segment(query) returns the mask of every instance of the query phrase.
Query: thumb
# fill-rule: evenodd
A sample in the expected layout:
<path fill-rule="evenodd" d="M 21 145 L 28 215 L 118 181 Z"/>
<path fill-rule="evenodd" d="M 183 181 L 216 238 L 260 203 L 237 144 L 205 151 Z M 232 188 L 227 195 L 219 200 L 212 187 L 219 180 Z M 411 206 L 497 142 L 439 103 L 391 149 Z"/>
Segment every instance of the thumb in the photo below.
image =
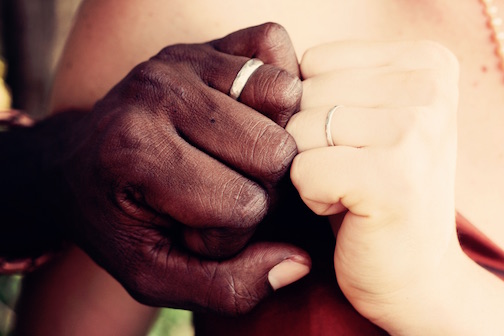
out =
<path fill-rule="evenodd" d="M 247 313 L 261 301 L 275 290 L 298 280 L 310 272 L 311 261 L 307 253 L 302 250 L 291 245 L 280 243 L 258 243 L 251 245 L 233 258 L 222 261 L 201 259 L 186 253 L 172 246 L 167 248 L 165 252 L 158 251 L 156 262 L 142 262 L 137 269 L 129 273 L 135 276 L 132 285 L 124 284 L 127 291 L 139 302 L 149 305 L 186 309 L 196 311 L 212 312 L 228 315 L 237 315 Z"/>
<path fill-rule="evenodd" d="M 215 269 L 220 276 L 213 281 L 208 289 L 210 306 L 216 307 L 218 312 L 233 315 L 243 314 L 251 310 L 261 301 L 275 290 L 288 285 L 300 279 L 309 273 L 311 266 L 311 261 L 307 253 L 290 245 L 279 243 L 259 243 L 250 246 L 235 258 L 218 264 Z"/>

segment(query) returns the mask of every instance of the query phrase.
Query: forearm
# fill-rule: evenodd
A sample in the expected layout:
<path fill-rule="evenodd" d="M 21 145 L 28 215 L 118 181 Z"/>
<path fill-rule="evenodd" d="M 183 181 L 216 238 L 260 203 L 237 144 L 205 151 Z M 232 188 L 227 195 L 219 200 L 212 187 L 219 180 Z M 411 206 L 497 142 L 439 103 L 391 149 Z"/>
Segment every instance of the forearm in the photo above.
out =
<path fill-rule="evenodd" d="M 104 270 L 98 266 L 79 248 L 71 247 L 56 258 L 41 271 L 32 273 L 24 277 L 23 284 L 23 290 L 16 306 L 16 335 L 51 335 L 55 336 L 68 335 L 70 329 L 73 336 L 88 335 L 98 336 L 105 335 L 146 335 L 149 328 L 155 316 L 157 309 L 142 305 L 131 298 L 121 285 Z"/>
<path fill-rule="evenodd" d="M 446 313 L 452 323 L 448 325 L 451 329 L 447 329 L 445 335 L 449 334 L 456 335 L 493 335 L 502 333 L 504 330 L 504 320 L 502 319 L 504 308 L 504 282 L 496 276 L 475 263 L 464 254 L 462 254 L 458 271 L 454 270 L 453 275 L 449 281 L 445 281 L 444 299 L 446 303 L 447 309 Z"/>
<path fill-rule="evenodd" d="M 80 118 L 80 113 L 72 113 L 63 116 L 53 117 L 38 123 L 31 127 L 15 127 L 5 132 L 0 132 L 0 156 L 2 160 L 0 167 L 0 207 L 1 220 L 0 229 L 0 256 L 10 259 L 38 256 L 60 242 L 62 237 L 61 226 L 65 219 L 67 211 L 66 200 L 66 184 L 61 168 L 61 164 L 69 153 L 70 145 L 74 136 L 73 131 L 76 120 Z"/>
<path fill-rule="evenodd" d="M 439 266 L 439 272 L 433 277 L 431 282 L 421 290 L 404 299 L 404 304 L 394 320 L 387 328 L 391 334 L 405 335 L 493 335 L 500 333 L 504 330 L 504 321 L 501 316 L 504 309 L 504 282 L 496 276 L 478 265 L 463 253 L 455 240 L 452 247 L 443 261 Z"/>

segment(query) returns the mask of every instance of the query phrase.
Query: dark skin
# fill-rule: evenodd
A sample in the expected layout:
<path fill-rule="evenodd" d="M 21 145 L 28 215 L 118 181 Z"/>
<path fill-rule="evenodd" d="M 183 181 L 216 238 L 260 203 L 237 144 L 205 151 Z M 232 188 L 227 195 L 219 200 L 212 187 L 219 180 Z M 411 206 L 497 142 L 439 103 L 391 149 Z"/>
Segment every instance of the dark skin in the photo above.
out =
<path fill-rule="evenodd" d="M 234 33 L 222 39 L 199 45 L 179 45 L 168 47 L 149 60 L 137 66 L 90 111 L 69 111 L 44 120 L 33 127 L 1 134 L 2 152 L 23 141 L 6 161 L 22 165 L 28 153 L 35 163 L 21 172 L 34 177 L 20 184 L 19 168 L 0 175 L 3 190 L 11 190 L 17 197 L 5 197 L 12 206 L 13 199 L 23 203 L 14 213 L 5 206 L 15 224 L 1 228 L 11 235 L 2 235 L 3 254 L 13 258 L 38 252 L 55 245 L 65 231 L 99 264 L 115 277 L 135 299 L 144 304 L 232 314 L 246 313 L 273 291 L 268 281 L 268 272 L 276 265 L 289 258 L 309 265 L 310 259 L 304 251 L 290 244 L 267 242 L 248 244 L 256 229 L 272 209 L 279 184 L 284 178 L 297 151 L 294 141 L 283 128 L 289 119 L 299 108 L 302 92 L 297 60 L 287 33 L 279 25 L 267 24 Z M 260 58 L 265 64 L 252 75 L 238 101 L 231 99 L 227 94 L 236 75 L 243 64 L 251 57 Z M 23 244 L 7 244 L 22 240 L 33 229 L 38 229 L 31 242 Z M 37 197 L 27 203 L 24 197 L 29 191 Z M 44 212 L 23 211 L 32 207 Z"/>

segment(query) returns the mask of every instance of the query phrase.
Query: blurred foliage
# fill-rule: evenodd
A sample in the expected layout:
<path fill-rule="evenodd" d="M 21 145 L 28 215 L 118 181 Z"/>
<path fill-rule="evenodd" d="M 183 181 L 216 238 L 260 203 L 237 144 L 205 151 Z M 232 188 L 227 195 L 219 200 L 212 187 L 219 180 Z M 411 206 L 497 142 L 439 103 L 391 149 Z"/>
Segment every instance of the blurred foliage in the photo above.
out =
<path fill-rule="evenodd" d="M 8 335 L 14 316 L 13 308 L 14 306 L 20 290 L 21 280 L 21 276 L 0 276 L 0 336 L 4 336 Z"/>
<path fill-rule="evenodd" d="M 161 309 L 158 317 L 156 322 L 148 335 L 149 336 L 190 336 L 194 335 L 194 331 L 192 325 L 192 316 L 191 312 L 182 310 L 168 309 Z"/>
<path fill-rule="evenodd" d="M 0 110 L 7 110 L 10 108 L 11 104 L 11 98 L 10 93 L 4 81 L 6 70 L 6 65 L 4 61 L 0 57 Z"/>
<path fill-rule="evenodd" d="M 172 309 L 161 309 L 159 315 L 148 336 L 194 336 L 194 331 L 192 325 L 192 314 L 188 311 Z M 15 315 L 13 309 L 21 287 L 21 276 L 0 276 L 0 336 L 8 336 Z"/>

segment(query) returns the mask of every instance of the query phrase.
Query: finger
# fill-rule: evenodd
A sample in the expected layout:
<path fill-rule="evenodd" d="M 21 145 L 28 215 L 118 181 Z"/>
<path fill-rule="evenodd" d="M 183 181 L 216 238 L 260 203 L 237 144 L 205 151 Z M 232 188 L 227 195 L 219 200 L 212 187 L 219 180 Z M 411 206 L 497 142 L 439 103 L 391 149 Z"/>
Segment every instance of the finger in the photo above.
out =
<path fill-rule="evenodd" d="M 260 112 L 281 126 L 284 127 L 291 116 L 299 110 L 302 96 L 302 84 L 299 78 L 283 69 L 266 63 L 267 62 L 258 57 L 265 64 L 256 69 L 248 78 L 238 99 L 242 103 Z M 228 95 L 232 86 L 234 80 L 243 66 L 249 59 L 240 57 L 234 57 L 224 54 L 220 54 L 223 59 L 218 65 L 221 68 L 211 69 L 207 67 L 201 74 L 203 80 L 210 86 Z M 221 64 L 225 62 L 228 65 L 224 67 Z"/>
<path fill-rule="evenodd" d="M 196 253 L 214 258 L 228 257 L 237 253 L 245 246 L 253 234 L 258 223 L 262 221 L 270 207 L 272 194 L 263 186 L 203 152 L 181 139 L 178 134 L 152 133 L 148 140 L 150 146 L 156 147 L 157 151 L 151 154 L 154 158 L 139 159 L 142 163 L 155 160 L 153 165 L 137 166 L 130 177 L 143 191 L 144 198 L 137 201 L 153 209 L 155 213 L 165 214 L 183 224 L 182 237 L 187 248 Z M 257 166 L 265 175 L 271 173 L 269 165 L 271 161 L 263 161 L 264 167 Z M 261 153 L 244 155 L 250 159 L 267 160 L 268 154 L 261 159 Z M 288 164 L 281 162 L 282 171 L 288 170 Z M 237 153 L 244 153 L 244 148 L 232 148 Z M 222 143 L 220 147 L 227 153 L 226 144 Z M 268 144 L 264 144 L 266 150 L 271 149 Z M 202 138 L 211 141 L 204 133 Z M 273 124 L 272 125 L 287 134 L 284 130 Z M 254 147 L 253 143 L 244 146 Z M 289 163 L 293 156 L 289 154 Z M 215 149 L 220 146 L 216 142 Z M 274 148 L 274 142 L 269 145 Z M 276 160 L 272 154 L 271 160 Z M 268 181 L 270 186 L 274 181 Z M 153 151 L 141 151 L 147 153 Z"/>
<path fill-rule="evenodd" d="M 422 40 L 420 41 L 338 41 L 314 47 L 310 49 L 304 54 L 300 65 L 302 76 L 305 79 L 313 77 L 326 72 L 351 68 L 392 67 L 405 70 L 415 68 L 423 68 L 427 69 L 431 68 L 437 64 L 445 64 L 447 58 L 454 58 L 446 49 L 446 48 L 434 42 Z"/>
<path fill-rule="evenodd" d="M 302 86 L 299 80 L 299 67 L 296 54 L 288 33 L 282 26 L 274 23 L 267 23 L 238 31 L 223 38 L 210 42 L 215 49 L 227 54 L 241 56 L 248 58 L 258 58 L 266 64 L 258 69 L 249 79 L 239 99 L 243 103 L 261 112 L 284 128 L 291 115 L 299 110 L 302 92 Z M 235 69 L 234 75 L 240 70 Z M 225 93 L 230 92 L 225 90 L 220 90 Z"/>
<path fill-rule="evenodd" d="M 249 58 L 255 57 L 261 59 L 263 62 L 285 70 L 296 77 L 299 77 L 299 68 L 296 54 L 288 33 L 282 26 L 275 23 L 264 24 L 237 31 L 221 39 L 215 40 L 211 42 L 215 49 L 228 54 L 242 56 Z"/>
<path fill-rule="evenodd" d="M 191 226 L 209 228 L 222 228 L 232 227 L 246 229 L 258 223 L 265 215 L 269 206 L 269 198 L 264 188 L 218 161 L 195 149 L 190 147 L 175 149 L 176 153 L 165 160 L 163 171 L 167 173 L 159 176 L 152 176 L 147 189 L 150 193 L 147 198 L 147 203 L 152 205 L 161 213 L 168 213 L 178 221 Z M 172 172 L 179 172 L 176 177 Z"/>
<path fill-rule="evenodd" d="M 219 260 L 232 257 L 242 250 L 249 242 L 257 226 L 249 226 L 247 227 L 237 223 L 235 227 L 228 227 L 224 228 L 218 227 L 211 227 L 197 228 L 184 226 L 182 230 L 182 239 L 185 246 L 191 251 L 199 255 L 210 259 Z"/>
<path fill-rule="evenodd" d="M 165 48 L 154 58 L 162 62 L 153 62 L 143 66 L 148 69 L 141 69 L 142 73 L 149 75 L 148 81 L 163 81 L 166 86 L 176 92 L 182 97 L 190 98 L 190 92 L 194 90 L 196 85 L 203 92 L 209 91 L 207 87 L 200 87 L 199 83 L 217 90 L 227 96 L 238 73 L 249 58 L 231 55 L 216 51 L 208 45 L 202 45 L 199 53 L 195 51 L 193 45 L 178 46 Z M 302 85 L 298 77 L 279 67 L 269 64 L 265 64 L 254 71 L 248 79 L 238 100 L 242 103 L 263 114 L 283 127 L 293 113 L 299 110 L 302 93 Z M 180 58 L 191 64 L 191 69 L 187 69 L 187 63 L 181 62 Z M 228 97 L 228 104 L 231 104 L 232 98 Z"/>
<path fill-rule="evenodd" d="M 147 252 L 144 260 L 139 260 L 140 268 L 133 273 L 138 275 L 136 281 L 133 285 L 126 284 L 126 287 L 135 299 L 145 304 L 156 306 L 166 306 L 201 311 L 208 311 L 231 315 L 243 314 L 249 311 L 274 290 L 287 285 L 301 278 L 309 272 L 311 262 L 309 256 L 303 251 L 295 247 L 278 243 L 263 243 L 250 246 L 234 258 L 223 262 L 201 260 L 190 256 L 175 248 L 169 249 L 161 247 L 154 253 L 156 259 L 152 260 L 152 252 Z"/>
<path fill-rule="evenodd" d="M 237 100 L 255 110 L 260 112 L 281 126 L 284 127 L 292 115 L 299 110 L 302 96 L 302 84 L 299 78 L 278 67 L 267 64 L 264 64 L 258 68 L 247 78 L 240 95 Z M 216 78 L 212 72 L 206 72 L 202 73 L 203 80 L 206 80 L 208 85 L 215 88 L 224 93 L 229 94 L 235 79 L 242 68 L 249 59 L 239 58 L 240 69 L 232 70 L 227 70 L 225 74 L 226 78 L 220 79 Z M 233 66 L 227 69 L 236 69 L 236 57 L 233 61 Z M 206 75 L 211 75 L 211 77 L 206 77 Z"/>
<path fill-rule="evenodd" d="M 424 69 L 400 71 L 387 67 L 377 68 L 348 69 L 334 71 L 308 79 L 303 82 L 303 94 L 301 110 L 310 109 L 315 107 L 340 105 L 367 107 L 386 107 L 423 106 L 432 104 L 434 99 L 437 99 L 437 91 L 442 79 L 435 70 Z"/>
<path fill-rule="evenodd" d="M 286 71 L 272 66 L 264 65 L 259 68 L 252 76 L 246 84 L 240 96 L 239 101 L 262 113 L 282 127 L 285 127 L 288 121 L 295 112 L 299 111 L 302 97 L 302 84 L 298 77 L 293 76 Z"/>
<path fill-rule="evenodd" d="M 253 233 L 257 224 L 265 217 L 270 205 L 270 197 L 265 188 L 184 141 L 173 127 L 145 118 L 140 114 L 133 114 L 123 128 L 113 134 L 109 144 L 113 148 L 121 148 L 119 154 L 111 153 L 121 160 L 103 166 L 107 173 L 116 176 L 128 169 L 128 181 L 118 181 L 109 194 L 115 196 L 113 209 L 118 207 L 122 216 L 126 215 L 128 220 L 163 227 L 163 230 L 174 230 L 180 232 L 186 243 L 187 248 L 194 252 L 217 258 L 235 254 L 242 249 Z M 192 237 L 178 228 L 190 227 L 199 235 Z M 114 210 L 109 214 L 114 217 Z"/>
<path fill-rule="evenodd" d="M 122 95 L 133 104 L 142 107 L 147 114 L 152 115 L 153 127 L 159 129 L 158 140 L 162 142 L 168 135 L 177 140 L 181 136 L 190 144 L 221 162 L 268 187 L 274 185 L 284 176 L 297 149 L 294 141 L 283 128 L 251 108 L 232 99 L 216 90 L 209 89 L 201 80 L 197 73 L 178 68 L 178 66 L 171 67 L 159 62 L 148 62 L 137 67 L 117 89 L 123 91 Z M 131 130 L 146 124 L 143 117 L 138 125 L 131 123 Z M 167 118 L 165 123 L 153 123 L 160 118 Z M 145 95 L 138 95 L 139 88 L 144 90 Z M 168 127 L 172 122 L 175 126 L 175 130 Z M 153 89 L 145 90 L 145 83 L 149 83 L 147 87 Z M 165 57 L 175 57 L 172 53 Z M 151 133 L 148 137 L 155 136 Z"/>
<path fill-rule="evenodd" d="M 341 204 L 356 215 L 369 216 L 371 211 L 386 211 L 385 202 L 379 201 L 386 198 L 384 194 L 391 186 L 383 185 L 383 181 L 393 181 L 393 177 L 386 174 L 393 174 L 392 170 L 388 171 L 380 168 L 382 162 L 387 160 L 387 156 L 382 151 L 378 157 L 370 149 L 335 146 L 331 147 L 318 148 L 301 153 L 295 158 L 291 170 L 291 178 L 302 199 L 311 210 L 320 215 L 330 215 L 341 211 Z M 370 204 L 373 206 L 372 210 L 366 206 Z M 383 209 L 379 208 L 383 204 Z"/>
<path fill-rule="evenodd" d="M 179 101 L 180 106 L 173 107 L 178 111 L 195 111 L 191 116 L 183 113 L 175 115 L 173 121 L 178 132 L 189 143 L 230 167 L 253 179 L 267 188 L 274 186 L 285 174 L 297 150 L 294 140 L 285 130 L 264 116 L 256 112 L 249 107 L 232 100 L 214 91 L 206 91 L 202 88 L 194 91 L 191 101 Z M 196 107 L 193 101 L 200 103 Z"/>
<path fill-rule="evenodd" d="M 414 122 L 413 108 L 394 109 L 376 108 L 365 108 L 339 105 L 334 111 L 330 119 L 330 123 L 328 127 L 335 145 L 357 147 L 392 145 L 397 142 L 404 129 L 411 126 Z M 310 149 L 328 146 L 328 140 L 326 136 L 326 124 L 331 106 L 327 106 L 300 111 L 293 116 L 287 125 L 286 129 L 293 137 L 298 147 L 298 152 L 302 152 Z"/>
<path fill-rule="evenodd" d="M 121 148 L 120 156 L 121 160 L 113 165 L 107 167 L 107 174 L 117 174 L 122 173 L 125 167 L 134 167 L 128 171 L 128 183 L 116 192 L 122 199 L 116 201 L 121 205 L 131 201 L 154 210 L 155 213 L 168 214 L 177 221 L 200 227 L 246 227 L 254 225 L 262 219 L 269 205 L 269 197 L 262 186 L 184 141 L 174 127 L 145 117 L 141 114 L 135 113 L 120 131 L 120 136 L 114 136 L 110 141 L 110 147 Z"/>

